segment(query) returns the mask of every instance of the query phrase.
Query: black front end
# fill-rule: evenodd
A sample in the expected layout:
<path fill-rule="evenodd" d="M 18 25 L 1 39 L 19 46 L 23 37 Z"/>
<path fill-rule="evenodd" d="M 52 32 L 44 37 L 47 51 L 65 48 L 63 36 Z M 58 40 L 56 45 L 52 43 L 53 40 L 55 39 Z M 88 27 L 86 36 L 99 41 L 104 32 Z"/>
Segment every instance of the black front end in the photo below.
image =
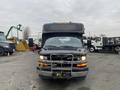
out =
<path fill-rule="evenodd" d="M 88 72 L 88 67 L 87 62 L 88 61 L 84 60 L 82 62 L 81 57 L 85 56 L 83 57 L 87 57 L 86 56 L 85 54 L 82 54 L 78 51 L 56 51 L 58 52 L 54 51 L 41 51 L 40 57 L 43 56 L 43 58 L 40 58 L 40 60 L 38 62 L 37 70 L 40 76 L 43 77 L 57 79 L 66 79 L 77 78 L 86 77 Z"/>

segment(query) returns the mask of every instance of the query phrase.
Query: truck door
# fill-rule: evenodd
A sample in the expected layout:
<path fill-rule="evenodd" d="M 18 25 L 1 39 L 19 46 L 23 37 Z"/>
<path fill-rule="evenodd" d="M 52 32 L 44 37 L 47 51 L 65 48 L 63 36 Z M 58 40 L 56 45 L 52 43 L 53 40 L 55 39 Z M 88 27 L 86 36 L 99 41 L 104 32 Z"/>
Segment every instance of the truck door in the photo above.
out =
<path fill-rule="evenodd" d="M 97 50 L 102 49 L 103 43 L 103 38 L 101 37 L 96 37 L 95 42 L 95 47 Z"/>

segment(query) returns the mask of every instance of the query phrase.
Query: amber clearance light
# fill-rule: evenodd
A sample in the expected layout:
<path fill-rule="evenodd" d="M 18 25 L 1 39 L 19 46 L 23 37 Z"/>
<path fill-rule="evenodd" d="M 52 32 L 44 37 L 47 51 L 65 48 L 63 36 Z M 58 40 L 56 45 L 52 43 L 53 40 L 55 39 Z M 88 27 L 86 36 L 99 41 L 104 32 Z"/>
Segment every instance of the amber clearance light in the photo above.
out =
<path fill-rule="evenodd" d="M 41 60 L 40 60 L 37 62 L 40 67 L 47 67 L 48 65 Z"/>
<path fill-rule="evenodd" d="M 82 64 L 78 64 L 75 66 L 80 67 L 86 67 L 87 65 L 87 63 L 80 63 Z"/>

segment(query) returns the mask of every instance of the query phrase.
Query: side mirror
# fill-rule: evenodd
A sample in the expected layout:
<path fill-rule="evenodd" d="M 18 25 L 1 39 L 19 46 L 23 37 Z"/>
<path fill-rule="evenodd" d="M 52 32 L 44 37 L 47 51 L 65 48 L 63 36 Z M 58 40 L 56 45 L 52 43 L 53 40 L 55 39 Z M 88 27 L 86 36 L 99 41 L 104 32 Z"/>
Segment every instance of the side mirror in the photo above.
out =
<path fill-rule="evenodd" d="M 99 40 L 95 40 L 96 44 L 98 41 Z"/>
<path fill-rule="evenodd" d="M 42 48 L 39 48 L 38 53 L 39 55 Z"/>
<path fill-rule="evenodd" d="M 88 46 L 86 45 L 85 44 L 84 49 L 88 49 Z"/>

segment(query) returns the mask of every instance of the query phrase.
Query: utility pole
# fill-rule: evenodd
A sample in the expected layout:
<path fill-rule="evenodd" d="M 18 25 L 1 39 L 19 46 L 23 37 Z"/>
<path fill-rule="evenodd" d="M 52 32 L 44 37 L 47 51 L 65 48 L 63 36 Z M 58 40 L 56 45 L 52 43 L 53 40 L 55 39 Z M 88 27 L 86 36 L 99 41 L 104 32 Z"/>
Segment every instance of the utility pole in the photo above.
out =
<path fill-rule="evenodd" d="M 91 33 L 89 31 L 89 37 L 91 37 Z"/>

